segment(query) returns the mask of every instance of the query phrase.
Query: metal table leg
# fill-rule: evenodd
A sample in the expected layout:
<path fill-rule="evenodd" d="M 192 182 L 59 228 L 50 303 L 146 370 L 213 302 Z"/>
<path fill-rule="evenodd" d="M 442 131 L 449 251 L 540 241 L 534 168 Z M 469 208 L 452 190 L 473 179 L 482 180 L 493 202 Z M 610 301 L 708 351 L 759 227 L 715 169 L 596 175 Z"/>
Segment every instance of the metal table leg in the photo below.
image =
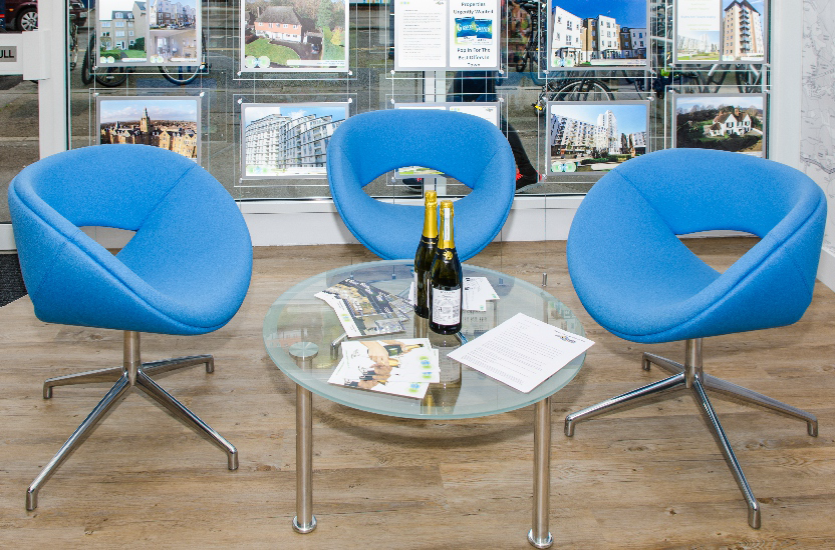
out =
<path fill-rule="evenodd" d="M 547 397 L 535 404 L 534 415 L 534 474 L 532 528 L 528 534 L 528 540 L 531 545 L 539 549 L 549 548 L 553 542 L 549 529 L 550 489 L 550 454 L 551 432 L 551 398 Z"/>
<path fill-rule="evenodd" d="M 313 442 L 312 435 L 312 393 L 298 384 L 296 390 L 296 515 L 292 523 L 294 531 L 304 534 L 311 532 L 316 528 L 316 520 L 312 512 L 312 461 L 313 451 L 312 446 Z"/>

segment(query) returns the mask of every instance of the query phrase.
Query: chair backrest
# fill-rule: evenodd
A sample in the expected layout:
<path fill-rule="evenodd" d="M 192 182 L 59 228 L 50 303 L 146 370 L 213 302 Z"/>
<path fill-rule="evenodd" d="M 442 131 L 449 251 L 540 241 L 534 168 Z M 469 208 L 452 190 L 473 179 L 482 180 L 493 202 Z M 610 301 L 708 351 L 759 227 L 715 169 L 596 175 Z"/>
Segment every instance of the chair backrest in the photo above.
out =
<path fill-rule="evenodd" d="M 624 338 L 644 342 L 660 342 L 780 326 L 797 321 L 811 301 L 826 215 L 826 200 L 820 188 L 807 175 L 780 163 L 737 153 L 698 149 L 672 149 L 648 154 L 624 163 L 599 180 L 584 199 L 573 220 L 567 246 L 567 260 L 574 288 L 589 313 L 604 327 Z M 740 230 L 758 235 L 761 240 L 722 274 L 709 267 L 682 243 L 677 235 L 709 230 Z"/>
<path fill-rule="evenodd" d="M 144 145 L 97 145 L 56 154 L 30 165 L 14 178 L 9 188 L 9 203 L 23 277 L 39 318 L 47 322 L 172 334 L 204 333 L 222 327 L 239 308 L 249 284 L 252 258 L 249 234 L 238 207 L 225 189 L 195 162 L 172 152 Z M 116 257 L 80 230 L 82 226 L 113 227 L 137 232 Z"/>
<path fill-rule="evenodd" d="M 350 117 L 337 128 L 329 143 L 327 157 L 328 177 L 334 202 L 346 225 L 359 241 L 384 259 L 404 259 L 413 257 L 420 237 L 423 220 L 423 206 L 384 203 L 369 196 L 362 188 L 377 177 L 397 168 L 409 166 L 421 166 L 437 170 L 460 181 L 473 190 L 455 203 L 455 238 L 459 255 L 464 261 L 481 251 L 500 231 L 508 215 L 515 191 L 515 164 L 509 144 L 499 129 L 489 122 L 468 114 L 437 110 L 392 109 L 366 113 Z"/>

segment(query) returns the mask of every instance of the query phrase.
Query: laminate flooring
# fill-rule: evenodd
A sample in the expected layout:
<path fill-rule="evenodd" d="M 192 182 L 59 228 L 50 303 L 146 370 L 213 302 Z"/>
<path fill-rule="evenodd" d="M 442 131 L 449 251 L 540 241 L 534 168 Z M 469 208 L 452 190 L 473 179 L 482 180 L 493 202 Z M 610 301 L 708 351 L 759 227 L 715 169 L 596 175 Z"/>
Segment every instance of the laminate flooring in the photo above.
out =
<path fill-rule="evenodd" d="M 25 488 L 107 390 L 104 384 L 56 388 L 53 400 L 42 400 L 41 385 L 47 377 L 118 365 L 122 355 L 121 332 L 46 324 L 35 319 L 28 295 L 0 309 L 2 354 L 0 381 L 0 548 L 283 548 L 524 549 L 531 522 L 532 468 L 532 407 L 492 417 L 459 421 L 404 420 L 364 413 L 314 397 L 314 512 L 320 525 L 312 534 L 298 535 L 290 529 L 295 507 L 294 388 L 266 356 L 261 336 L 263 318 L 272 301 L 295 282 L 332 267 L 376 259 L 360 245 L 256 248 L 251 289 L 239 313 L 224 329 L 202 336 L 142 335 L 143 361 L 200 353 L 215 354 L 216 372 L 207 375 L 200 367 L 160 376 L 161 384 L 239 448 L 240 469 L 230 473 L 223 453 L 134 391 L 44 486 L 36 512 L 24 510 Z M 681 361 L 684 344 L 638 345 L 614 337 L 593 322 L 580 306 L 567 274 L 564 242 L 494 243 L 470 263 L 500 270 L 539 285 L 548 272 L 548 290 L 575 310 L 595 343 L 576 379 L 553 397 L 551 529 L 557 548 L 835 548 L 835 343 L 835 294 L 818 282 L 813 304 L 801 321 L 790 327 L 706 339 L 705 371 L 818 414 L 821 435 L 809 438 L 804 422 L 710 395 L 762 509 L 763 525 L 759 531 L 747 527 L 745 501 L 689 392 L 579 424 L 573 439 L 562 435 L 564 414 L 666 376 L 661 370 L 642 371 L 639 353 L 646 350 Z M 691 239 L 687 243 L 713 266 L 724 269 L 753 244 L 753 238 Z"/>

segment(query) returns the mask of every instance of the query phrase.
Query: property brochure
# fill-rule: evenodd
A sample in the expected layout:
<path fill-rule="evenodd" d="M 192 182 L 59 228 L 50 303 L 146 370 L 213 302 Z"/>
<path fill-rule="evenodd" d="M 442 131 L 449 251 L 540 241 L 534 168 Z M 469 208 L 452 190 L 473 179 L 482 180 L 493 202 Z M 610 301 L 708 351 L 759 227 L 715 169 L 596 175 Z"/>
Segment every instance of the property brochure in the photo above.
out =
<path fill-rule="evenodd" d="M 462 308 L 467 311 L 475 311 L 482 312 L 486 311 L 486 302 L 489 300 L 496 300 L 500 299 L 492 286 L 489 282 L 486 277 L 464 277 L 463 280 Z M 411 282 L 408 294 L 409 298 L 409 311 L 410 313 L 416 300 L 415 293 L 415 283 Z"/>
<path fill-rule="evenodd" d="M 423 398 L 430 383 L 440 382 L 440 367 L 438 350 L 431 347 L 430 341 L 424 337 L 411 339 L 347 342 L 342 342 L 342 358 L 328 381 L 333 384 L 410 397 Z"/>
<path fill-rule="evenodd" d="M 451 352 L 447 356 L 510 386 L 519 391 L 528 393 L 594 344 L 591 340 L 565 331 L 521 313 L 519 313 L 483 335 Z"/>
<path fill-rule="evenodd" d="M 367 284 L 348 278 L 316 294 L 315 297 L 322 299 L 334 309 L 348 337 L 372 336 L 400 332 L 404 330 L 401 321 L 406 319 L 403 313 L 403 299 L 397 296 Z"/>
<path fill-rule="evenodd" d="M 489 300 L 498 300 L 499 298 L 494 289 L 486 277 L 463 277 L 463 284 L 464 291 L 462 300 L 463 302 L 462 306 L 464 310 L 473 311 L 486 311 L 486 302 Z"/>

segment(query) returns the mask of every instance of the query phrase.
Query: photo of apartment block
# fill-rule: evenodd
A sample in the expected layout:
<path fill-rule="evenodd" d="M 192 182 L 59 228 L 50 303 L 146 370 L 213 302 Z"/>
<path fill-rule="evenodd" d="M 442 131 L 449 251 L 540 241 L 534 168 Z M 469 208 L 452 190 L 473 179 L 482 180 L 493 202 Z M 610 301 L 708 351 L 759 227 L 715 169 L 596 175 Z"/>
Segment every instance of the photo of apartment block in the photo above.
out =
<path fill-rule="evenodd" d="M 102 0 L 97 10 L 99 14 L 98 25 L 98 46 L 102 58 L 112 57 L 116 61 L 127 58 L 141 58 L 143 62 L 146 56 L 145 43 L 148 27 L 146 12 L 146 2 L 118 0 Z"/>
<path fill-rule="evenodd" d="M 644 66 L 646 62 L 646 54 L 649 43 L 647 32 L 647 5 L 645 1 L 595 4 L 578 0 L 554 0 L 548 20 L 549 30 L 549 68 Z"/>
<path fill-rule="evenodd" d="M 548 104 L 548 140 L 549 172 L 597 172 L 608 171 L 628 159 L 647 153 L 647 102 L 608 103 L 552 102 Z"/>
<path fill-rule="evenodd" d="M 764 42 L 763 23 L 763 15 L 747 0 L 726 0 L 722 19 L 721 52 L 722 61 L 764 61 L 766 49 Z M 762 0 L 756 3 L 762 8 Z"/>
<path fill-rule="evenodd" d="M 334 131 L 348 115 L 348 104 L 331 103 L 327 104 L 246 104 L 242 106 L 243 131 L 242 142 L 243 169 L 241 178 L 322 177 L 326 175 L 326 152 L 328 143 Z"/>

